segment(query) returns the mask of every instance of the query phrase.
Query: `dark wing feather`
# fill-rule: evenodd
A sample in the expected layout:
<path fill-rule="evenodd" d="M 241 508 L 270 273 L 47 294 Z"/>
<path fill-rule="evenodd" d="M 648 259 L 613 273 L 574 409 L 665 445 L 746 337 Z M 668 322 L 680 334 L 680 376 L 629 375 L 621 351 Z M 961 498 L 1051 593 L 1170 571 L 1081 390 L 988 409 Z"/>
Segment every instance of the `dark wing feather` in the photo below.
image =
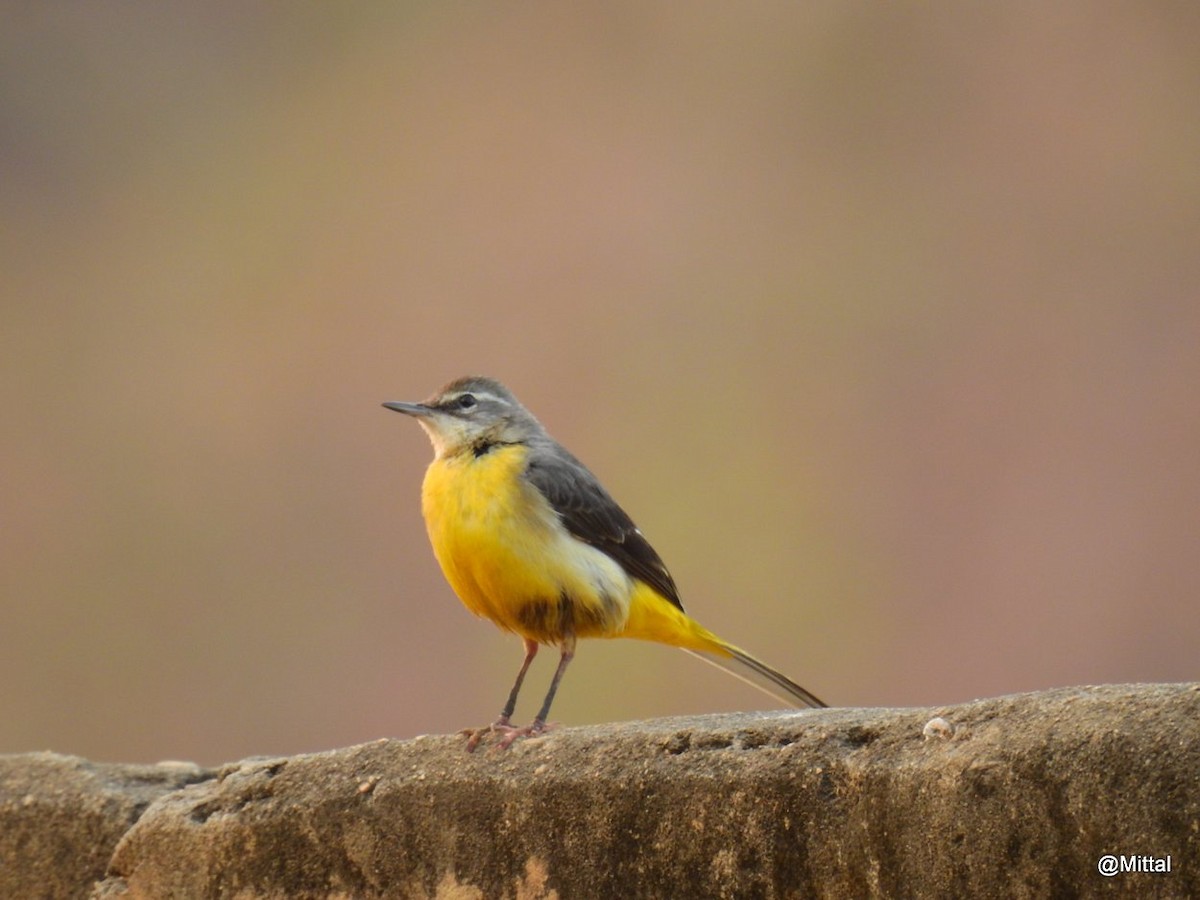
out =
<path fill-rule="evenodd" d="M 613 559 L 631 576 L 646 583 L 678 608 L 683 609 L 675 583 L 662 560 L 625 512 L 607 492 L 589 470 L 559 444 L 548 447 L 538 447 L 532 452 L 527 466 L 526 477 L 546 498 L 574 537 L 600 550 Z"/>

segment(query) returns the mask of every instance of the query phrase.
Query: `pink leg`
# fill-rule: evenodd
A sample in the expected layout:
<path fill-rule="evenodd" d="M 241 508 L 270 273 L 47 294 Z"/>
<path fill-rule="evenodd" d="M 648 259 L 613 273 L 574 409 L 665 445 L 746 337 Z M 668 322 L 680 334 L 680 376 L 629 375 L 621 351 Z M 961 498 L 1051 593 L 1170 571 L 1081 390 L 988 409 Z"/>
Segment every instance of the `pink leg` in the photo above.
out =
<path fill-rule="evenodd" d="M 524 659 L 506 703 L 498 719 L 490 726 L 478 729 L 470 730 L 466 732 L 469 736 L 466 749 L 471 753 L 478 745 L 483 736 L 494 731 L 511 731 L 511 720 L 520 690 L 531 663 L 538 652 L 539 646 L 536 642 L 526 638 L 524 642 L 525 654 Z"/>
<path fill-rule="evenodd" d="M 512 726 L 511 720 L 515 707 L 516 699 L 530 664 L 538 649 L 538 644 L 530 640 L 525 641 L 526 656 L 500 718 L 490 726 L 465 733 L 469 735 L 466 750 L 471 753 L 477 747 L 484 736 L 491 733 L 497 733 L 503 736 L 496 746 L 502 750 L 507 749 L 519 738 L 538 735 L 552 729 L 555 725 L 548 725 L 546 720 L 552 703 L 562 678 L 574 654 L 576 642 L 574 636 L 567 636 L 561 646 L 559 663 L 542 706 L 537 716 L 530 725 L 522 727 Z"/>
<path fill-rule="evenodd" d="M 539 713 L 530 725 L 522 728 L 506 727 L 504 736 L 498 745 L 499 749 L 508 749 L 517 738 L 541 734 L 555 726 L 546 723 L 550 708 L 561 680 L 574 654 L 576 639 L 571 636 L 564 640 L 560 652 L 560 660 L 550 686 Z"/>

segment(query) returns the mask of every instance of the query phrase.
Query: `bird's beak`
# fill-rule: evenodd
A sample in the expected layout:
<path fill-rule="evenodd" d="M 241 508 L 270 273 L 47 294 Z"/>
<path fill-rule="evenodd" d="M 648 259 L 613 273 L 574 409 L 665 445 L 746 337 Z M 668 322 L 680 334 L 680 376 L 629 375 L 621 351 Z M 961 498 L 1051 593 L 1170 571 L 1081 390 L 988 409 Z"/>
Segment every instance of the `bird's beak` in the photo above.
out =
<path fill-rule="evenodd" d="M 419 418 L 426 418 L 432 415 L 435 410 L 424 404 L 420 403 L 398 402 L 386 402 L 381 405 L 388 409 Z"/>

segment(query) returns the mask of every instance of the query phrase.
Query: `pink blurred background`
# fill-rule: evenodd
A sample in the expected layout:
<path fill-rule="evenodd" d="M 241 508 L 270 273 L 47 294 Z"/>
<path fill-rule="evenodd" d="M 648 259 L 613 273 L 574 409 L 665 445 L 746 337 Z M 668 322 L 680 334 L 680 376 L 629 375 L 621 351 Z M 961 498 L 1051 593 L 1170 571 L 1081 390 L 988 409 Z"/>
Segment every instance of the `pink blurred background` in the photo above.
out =
<path fill-rule="evenodd" d="M 667 559 L 693 615 L 837 705 L 931 705 L 1074 683 L 1196 680 L 1200 625 L 1200 7 L 1192 4 L 582 4 L 249 5 L 224 3 L 154 6 L 10 4 L 0 28 L 0 603 L 0 752 L 48 749 L 114 760 L 194 759 L 206 763 L 457 729 L 494 718 L 520 659 L 519 641 L 466 614 L 440 576 L 419 520 L 419 484 L 431 452 L 422 432 L 379 402 L 423 398 L 454 375 L 479 372 L 503 378 L 555 434 L 598 473 Z M 571 724 L 772 706 L 772 700 L 675 650 L 630 642 L 585 642 L 556 702 L 555 719 Z M 553 670 L 551 653 L 536 664 L 520 712 L 530 716 Z"/>

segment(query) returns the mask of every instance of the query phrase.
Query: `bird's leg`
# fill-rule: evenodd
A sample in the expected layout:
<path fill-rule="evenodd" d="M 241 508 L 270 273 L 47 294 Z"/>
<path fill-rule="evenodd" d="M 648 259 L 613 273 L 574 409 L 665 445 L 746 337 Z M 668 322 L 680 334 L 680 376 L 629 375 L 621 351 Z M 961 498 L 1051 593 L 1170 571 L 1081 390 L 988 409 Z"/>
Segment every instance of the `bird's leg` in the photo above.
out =
<path fill-rule="evenodd" d="M 539 648 L 538 643 L 526 637 L 524 641 L 525 654 L 524 659 L 505 705 L 498 719 L 492 725 L 482 728 L 465 731 L 468 736 L 467 751 L 472 753 L 484 735 L 496 731 L 508 731 L 512 729 L 511 722 L 518 696 L 527 672 Z"/>
<path fill-rule="evenodd" d="M 539 644 L 531 639 L 524 639 L 525 656 L 506 703 L 496 724 L 506 726 L 510 724 L 510 719 L 514 712 L 518 696 L 527 672 L 539 649 Z"/>
<path fill-rule="evenodd" d="M 498 749 L 507 749 L 518 738 L 540 734 L 555 726 L 546 723 L 550 708 L 561 680 L 574 655 L 576 640 L 574 635 L 569 634 L 563 638 L 560 650 L 560 660 L 539 713 L 530 725 L 519 728 L 509 726 L 499 729 L 507 732 L 498 745 Z"/>

